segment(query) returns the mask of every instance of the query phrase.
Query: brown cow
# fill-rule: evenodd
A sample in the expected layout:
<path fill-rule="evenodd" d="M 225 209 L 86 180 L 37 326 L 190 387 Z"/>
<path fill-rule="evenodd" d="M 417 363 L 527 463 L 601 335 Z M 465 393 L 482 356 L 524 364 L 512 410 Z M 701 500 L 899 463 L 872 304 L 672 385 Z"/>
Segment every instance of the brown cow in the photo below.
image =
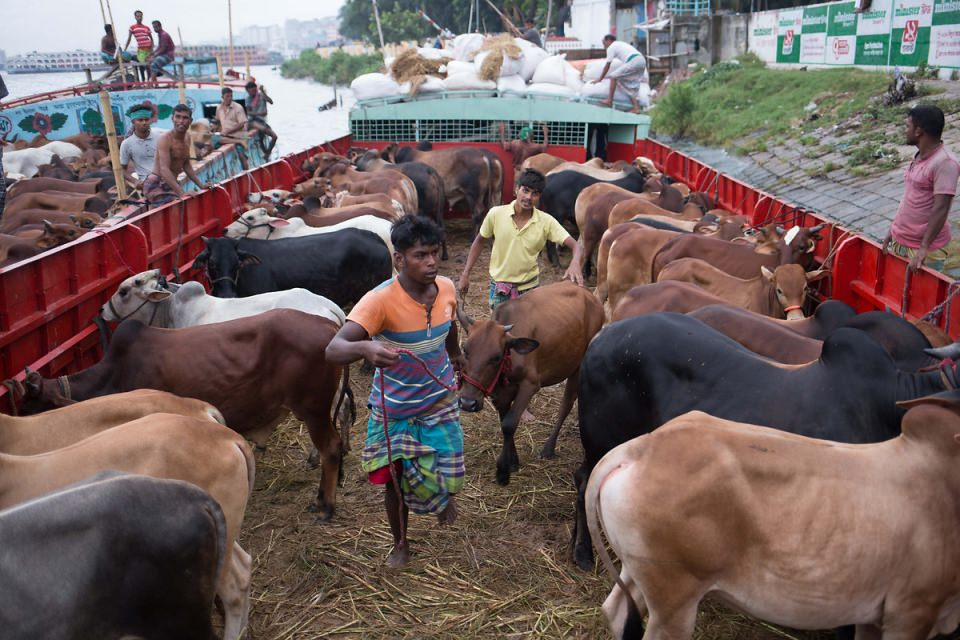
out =
<path fill-rule="evenodd" d="M 230 427 L 262 446 L 289 410 L 304 423 L 323 460 L 320 485 L 314 505 L 322 519 L 329 519 L 334 512 L 337 480 L 341 472 L 341 440 L 331 414 L 344 368 L 325 364 L 324 349 L 339 327 L 331 320 L 289 309 L 276 309 L 238 320 L 179 329 L 157 329 L 132 320 L 120 324 L 102 361 L 78 373 L 58 379 L 42 379 L 36 374 L 28 374 L 22 412 L 31 413 L 94 397 L 142 388 L 154 388 L 201 399 L 219 408 Z"/>
<path fill-rule="evenodd" d="M 26 209 L 45 209 L 77 213 L 83 211 L 88 211 L 100 214 L 107 213 L 113 202 L 103 195 L 93 195 L 50 191 L 39 193 L 26 193 L 7 201 L 4 210 L 4 215 Z"/>
<path fill-rule="evenodd" d="M 10 233 L 27 225 L 43 224 L 44 220 L 56 225 L 72 225 L 80 229 L 89 230 L 101 223 L 103 219 L 99 214 L 87 212 L 73 213 L 41 209 L 27 209 L 11 213 L 5 212 L 0 221 L 0 233 Z"/>
<path fill-rule="evenodd" d="M 31 416 L 15 417 L 0 414 L 0 452 L 20 456 L 37 454 L 62 448 L 111 428 L 152 414 L 161 413 L 173 414 L 226 424 L 222 414 L 212 405 L 206 402 L 151 389 L 143 389 L 95 398 Z M 21 384 L 15 382 L 18 395 L 23 396 L 26 391 Z"/>
<path fill-rule="evenodd" d="M 393 211 L 388 212 L 372 205 L 353 205 L 355 206 L 328 209 L 324 208 L 319 209 L 312 213 L 304 211 L 302 206 L 292 207 L 286 214 L 286 218 L 301 217 L 307 225 L 315 227 L 330 226 L 348 220 L 366 215 L 372 215 L 391 222 L 397 219 Z"/>
<path fill-rule="evenodd" d="M 571 283 L 561 282 L 538 288 L 497 307 L 491 320 L 475 321 L 461 314 L 460 321 L 468 335 L 462 349 L 466 362 L 463 373 L 464 386 L 461 392 L 461 408 L 466 411 L 481 411 L 485 395 L 489 395 L 500 416 L 504 447 L 497 461 L 496 479 L 502 486 L 509 483 L 511 471 L 520 468 L 514 437 L 520 418 L 534 395 L 540 388 L 566 381 L 558 415 L 551 434 L 541 450 L 541 458 L 552 458 L 560 429 L 576 398 L 580 362 L 591 339 L 602 327 L 604 318 L 602 307 L 588 291 Z"/>
<path fill-rule="evenodd" d="M 25 193 L 53 191 L 68 193 L 79 193 L 93 195 L 102 191 L 103 180 L 94 180 L 86 182 L 81 182 L 45 177 L 36 177 L 19 181 L 7 189 L 7 199 L 9 200 Z"/>
<path fill-rule="evenodd" d="M 606 265 L 606 275 L 605 288 L 611 311 L 615 309 L 621 297 L 632 287 L 653 282 L 650 269 L 654 257 L 664 245 L 683 234 L 676 232 L 657 229 L 638 225 L 634 228 L 628 228 L 623 234 L 616 238 L 610 248 Z M 597 294 L 603 302 L 604 286 L 598 280 Z"/>
<path fill-rule="evenodd" d="M 73 225 L 53 224 L 44 221 L 43 228 L 37 235 L 25 238 L 13 235 L 0 234 L 0 268 L 8 266 L 15 263 L 35 256 L 47 250 L 78 238 L 83 232 Z M 30 233 L 37 233 L 35 230 Z"/>
<path fill-rule="evenodd" d="M 773 271 L 761 266 L 759 275 L 750 279 L 743 279 L 732 276 L 704 261 L 696 258 L 684 258 L 669 263 L 658 276 L 658 281 L 674 280 L 692 283 L 732 304 L 775 318 L 801 319 L 805 316 L 802 308 L 806 295 L 807 285 L 829 275 L 829 271 L 805 272 L 801 266 L 794 264 L 780 265 Z"/>
<path fill-rule="evenodd" d="M 417 213 L 419 208 L 416 186 L 411 179 L 396 169 L 383 169 L 372 172 L 357 171 L 348 161 L 332 154 L 322 154 L 320 165 L 314 174 L 314 178 L 327 178 L 333 191 L 347 190 L 352 195 L 361 195 L 375 193 L 385 194 L 401 203 L 406 213 Z"/>
<path fill-rule="evenodd" d="M 727 304 L 726 300 L 709 293 L 692 283 L 675 281 L 665 281 L 633 287 L 624 294 L 618 303 L 612 307 L 611 322 L 647 313 L 666 312 L 686 313 L 708 305 Z M 806 321 L 800 320 L 795 322 L 799 324 Z"/>
<path fill-rule="evenodd" d="M 794 332 L 784 325 L 792 321 L 775 322 L 773 318 L 730 304 L 723 305 L 709 305 L 690 311 L 687 315 L 693 317 L 739 343 L 755 353 L 784 364 L 806 364 L 819 358 L 822 346 L 822 340 L 806 337 Z"/>
<path fill-rule="evenodd" d="M 0 455 L 0 509 L 5 509 L 82 480 L 107 469 L 189 482 L 207 491 L 221 506 L 227 525 L 227 555 L 216 587 L 225 611 L 224 640 L 235 640 L 246 625 L 248 616 L 251 558 L 239 545 L 238 538 L 246 506 L 254 481 L 254 460 L 249 446 L 241 435 L 224 426 L 211 421 L 170 414 L 154 414 L 107 430 L 68 447 L 33 456 Z"/>
<path fill-rule="evenodd" d="M 520 168 L 521 172 L 529 168 L 537 171 L 545 175 L 553 168 L 564 162 L 564 159 L 558 157 L 547 153 L 538 153 L 524 160 Z"/>
<path fill-rule="evenodd" d="M 589 161 L 582 163 L 569 161 L 561 163 L 549 171 L 546 175 L 550 175 L 566 171 L 573 171 L 590 176 L 598 180 L 608 182 L 622 179 L 628 175 L 628 171 L 622 169 L 612 171 L 605 168 L 602 162 L 598 163 L 594 161 Z"/>
<path fill-rule="evenodd" d="M 652 274 L 654 281 L 665 265 L 674 260 L 688 257 L 699 258 L 732 275 L 742 278 L 753 278 L 762 266 L 772 269 L 781 264 L 796 263 L 806 267 L 811 264 L 816 234 L 824 225 L 820 224 L 809 228 L 795 227 L 798 231 L 784 235 L 781 229 L 771 225 L 761 230 L 763 240 L 755 245 L 736 244 L 698 235 L 690 235 L 677 238 L 664 246 L 653 261 Z M 781 241 L 789 238 L 788 245 Z"/>

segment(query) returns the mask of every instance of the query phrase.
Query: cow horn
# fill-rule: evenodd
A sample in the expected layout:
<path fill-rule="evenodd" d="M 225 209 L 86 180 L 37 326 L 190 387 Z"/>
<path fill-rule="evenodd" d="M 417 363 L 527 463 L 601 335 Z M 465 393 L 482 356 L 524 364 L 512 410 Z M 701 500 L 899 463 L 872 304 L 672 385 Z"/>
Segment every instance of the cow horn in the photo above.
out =
<path fill-rule="evenodd" d="M 960 342 L 956 342 L 942 347 L 924 349 L 924 352 L 933 357 L 940 359 L 960 360 Z"/>
<path fill-rule="evenodd" d="M 476 321 L 466 313 L 463 309 L 462 303 L 458 303 L 456 311 L 457 319 L 465 331 L 469 332 L 469 330 Z"/>
<path fill-rule="evenodd" d="M 826 223 L 821 223 L 810 228 L 810 233 L 816 233 L 822 230 L 826 225 Z"/>
<path fill-rule="evenodd" d="M 778 224 L 775 228 L 775 229 L 779 235 L 780 233 L 781 235 L 785 233 L 785 228 L 779 225 Z"/>
<path fill-rule="evenodd" d="M 505 333 L 509 333 L 515 325 L 511 323 L 512 324 L 500 325 L 502 326 Z"/>

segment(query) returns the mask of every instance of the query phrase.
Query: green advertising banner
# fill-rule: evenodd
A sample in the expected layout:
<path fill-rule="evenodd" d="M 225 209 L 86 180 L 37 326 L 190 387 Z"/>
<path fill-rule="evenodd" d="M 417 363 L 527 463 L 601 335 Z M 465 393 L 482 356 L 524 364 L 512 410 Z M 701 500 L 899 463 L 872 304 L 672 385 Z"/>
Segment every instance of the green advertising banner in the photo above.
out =
<path fill-rule="evenodd" d="M 894 0 L 892 29 L 891 34 L 891 51 L 889 64 L 903 66 L 915 67 L 922 61 L 927 61 L 929 53 L 931 26 L 933 14 L 933 6 L 929 0 Z"/>
<path fill-rule="evenodd" d="M 778 11 L 777 26 L 777 63 L 798 63 L 800 59 L 800 40 L 802 28 L 803 9 Z"/>
<path fill-rule="evenodd" d="M 928 62 L 930 66 L 960 68 L 960 0 L 935 0 L 931 26 Z"/>
<path fill-rule="evenodd" d="M 804 6 L 803 12 L 801 38 L 800 63 L 807 64 L 821 64 L 825 63 L 826 45 L 826 34 L 828 29 L 829 5 Z"/>
<path fill-rule="evenodd" d="M 871 4 L 868 10 L 860 14 L 857 29 L 856 51 L 854 61 L 856 65 L 881 66 L 887 66 L 889 59 L 890 32 L 892 23 L 892 0 L 877 0 Z"/>
<path fill-rule="evenodd" d="M 842 2 L 829 5 L 828 25 L 825 47 L 825 63 L 832 65 L 853 65 L 856 47 L 857 20 L 858 14 L 854 13 L 855 7 L 855 2 Z"/>

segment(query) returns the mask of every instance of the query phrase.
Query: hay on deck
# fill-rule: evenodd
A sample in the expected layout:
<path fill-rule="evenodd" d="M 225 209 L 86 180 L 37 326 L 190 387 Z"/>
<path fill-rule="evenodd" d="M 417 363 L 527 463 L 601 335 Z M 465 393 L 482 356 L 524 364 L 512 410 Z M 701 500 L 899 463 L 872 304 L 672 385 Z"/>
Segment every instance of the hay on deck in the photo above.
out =
<path fill-rule="evenodd" d="M 398 84 L 420 78 L 419 83 L 423 82 L 422 76 L 433 75 L 440 77 L 444 77 L 439 68 L 449 62 L 450 58 L 428 59 L 420 56 L 415 49 L 407 49 L 398 55 L 391 66 L 391 74 Z"/>
<path fill-rule="evenodd" d="M 475 52 L 475 56 L 483 52 L 491 52 L 485 58 L 482 64 L 478 75 L 482 80 L 497 81 L 500 76 L 500 72 L 503 62 L 504 56 L 516 59 L 522 55 L 522 51 L 510 34 L 503 34 L 498 36 L 486 38 L 482 47 Z"/>

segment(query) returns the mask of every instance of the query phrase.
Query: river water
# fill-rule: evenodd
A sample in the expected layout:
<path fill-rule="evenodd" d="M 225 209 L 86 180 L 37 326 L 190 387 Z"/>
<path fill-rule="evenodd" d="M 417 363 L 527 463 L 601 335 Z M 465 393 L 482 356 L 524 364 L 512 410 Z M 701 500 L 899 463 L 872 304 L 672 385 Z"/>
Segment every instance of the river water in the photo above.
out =
<path fill-rule="evenodd" d="M 282 155 L 303 150 L 325 141 L 341 137 L 349 132 L 348 109 L 355 102 L 349 90 L 339 90 L 345 107 L 319 112 L 317 108 L 334 98 L 334 88 L 308 80 L 284 79 L 278 70 L 268 66 L 253 66 L 251 72 L 258 82 L 264 86 L 274 102 L 269 111 L 269 122 L 278 135 L 277 151 Z M 83 83 L 86 76 L 81 72 L 34 74 L 3 74 L 11 99 L 59 89 Z"/>

